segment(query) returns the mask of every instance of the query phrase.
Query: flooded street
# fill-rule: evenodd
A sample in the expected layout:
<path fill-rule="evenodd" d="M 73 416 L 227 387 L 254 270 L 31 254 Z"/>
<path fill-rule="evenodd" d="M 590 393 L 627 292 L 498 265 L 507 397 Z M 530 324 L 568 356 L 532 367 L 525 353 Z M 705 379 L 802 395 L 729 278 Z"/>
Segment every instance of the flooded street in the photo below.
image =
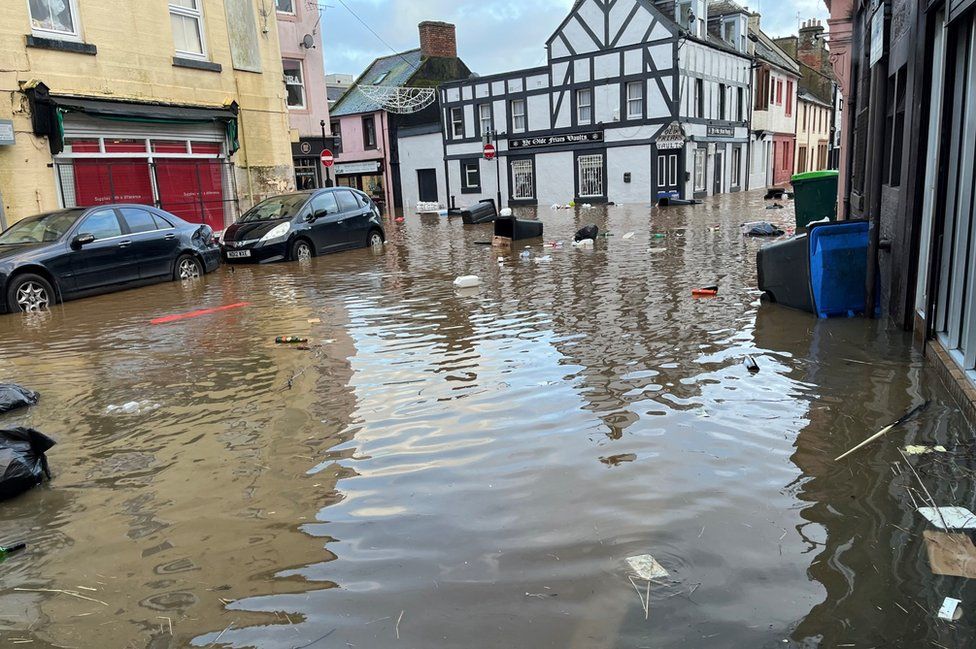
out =
<path fill-rule="evenodd" d="M 717 196 L 696 207 L 612 206 L 588 211 L 538 209 L 547 240 L 567 241 L 554 250 L 533 239 L 530 259 L 475 243 L 491 239 L 491 225 L 463 226 L 459 219 L 408 215 L 403 224 L 388 223 L 386 248 L 319 257 L 309 263 L 224 268 L 191 285 L 166 284 L 68 303 L 41 317 L 1 316 L 0 381 L 14 381 L 42 392 L 38 407 L 2 416 L 3 426 L 30 425 L 58 440 L 49 454 L 54 480 L 0 506 L 0 542 L 25 539 L 29 550 L 0 564 L 0 646 L 51 647 L 486 647 L 964 647 L 976 642 L 976 584 L 959 577 L 933 575 L 910 489 L 919 487 L 897 449 L 907 443 L 971 446 L 971 430 L 934 373 L 912 349 L 910 336 L 862 319 L 821 321 L 759 300 L 754 255 L 763 241 L 740 236 L 741 221 L 792 222 L 792 209 L 765 211 L 761 192 Z M 924 455 L 914 463 L 939 505 L 974 506 L 972 478 L 939 481 L 945 471 Z M 647 617 L 623 559 L 650 552 L 670 573 L 671 581 L 650 586 Z M 838 463 L 832 459 L 927 399 L 931 406 L 881 441 Z M 586 251 L 569 246 L 573 232 L 590 222 L 613 234 Z M 243 302 L 246 307 L 152 326 L 153 318 Z M 952 625 L 934 617 L 946 595 L 964 600 L 965 617 Z M 482 277 L 481 289 L 456 292 L 451 281 L 469 273 Z M 310 351 L 274 344 L 275 336 L 310 336 Z M 718 297 L 694 300 L 692 288 L 718 283 Z M 751 375 L 742 362 L 755 356 L 761 372 Z M 135 413 L 113 406 L 139 401 Z"/>

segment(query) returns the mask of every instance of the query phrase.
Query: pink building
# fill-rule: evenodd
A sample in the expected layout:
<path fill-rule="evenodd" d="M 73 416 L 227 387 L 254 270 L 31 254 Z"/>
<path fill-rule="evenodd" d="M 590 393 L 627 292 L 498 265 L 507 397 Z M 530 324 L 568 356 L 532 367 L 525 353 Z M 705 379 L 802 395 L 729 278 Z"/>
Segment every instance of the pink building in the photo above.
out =
<path fill-rule="evenodd" d="M 332 146 L 318 3 L 311 0 L 274 0 L 277 13 L 277 21 L 292 139 L 293 159 L 298 190 L 326 186 L 327 176 L 319 160 L 323 149 Z"/>
<path fill-rule="evenodd" d="M 337 184 L 359 188 L 369 194 L 389 213 L 402 206 L 397 138 L 398 128 L 440 124 L 440 111 L 432 94 L 430 104 L 421 110 L 407 114 L 392 114 L 371 97 L 396 88 L 434 88 L 442 82 L 468 78 L 472 73 L 457 56 L 456 27 L 449 23 L 426 21 L 419 25 L 419 48 L 376 59 L 332 107 L 332 129 L 340 138 L 335 168 Z M 370 86 L 368 94 L 358 88 Z"/>

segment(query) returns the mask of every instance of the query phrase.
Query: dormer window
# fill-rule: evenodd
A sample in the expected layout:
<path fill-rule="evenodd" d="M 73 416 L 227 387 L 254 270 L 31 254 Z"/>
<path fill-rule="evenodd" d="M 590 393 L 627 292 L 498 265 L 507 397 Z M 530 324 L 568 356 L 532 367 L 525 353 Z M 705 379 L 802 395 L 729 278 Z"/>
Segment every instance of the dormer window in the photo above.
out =
<path fill-rule="evenodd" d="M 675 5 L 675 21 L 683 28 L 690 31 L 693 31 L 693 25 L 694 17 L 692 0 L 676 0 Z"/>

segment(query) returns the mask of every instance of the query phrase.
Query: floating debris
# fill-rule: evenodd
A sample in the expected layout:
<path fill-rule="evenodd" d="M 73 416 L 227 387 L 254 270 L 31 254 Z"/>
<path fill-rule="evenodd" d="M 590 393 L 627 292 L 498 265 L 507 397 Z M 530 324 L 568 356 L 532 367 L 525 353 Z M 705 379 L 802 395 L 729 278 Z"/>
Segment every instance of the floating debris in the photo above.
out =
<path fill-rule="evenodd" d="M 939 532 L 926 529 L 923 534 L 926 545 L 930 567 L 933 574 L 963 577 L 969 579 L 976 579 L 976 546 L 967 534 Z"/>
<path fill-rule="evenodd" d="M 894 428 L 903 423 L 917 413 L 922 411 L 928 406 L 929 402 L 927 401 L 916 407 L 898 419 L 882 429 L 878 432 L 834 459 L 838 461 L 863 447 L 876 439 L 880 438 Z"/>
<path fill-rule="evenodd" d="M 134 414 L 142 414 L 159 408 L 161 404 L 152 402 L 149 400 L 142 400 L 140 401 L 132 401 L 117 405 L 108 405 L 105 412 L 109 413 Z"/>
<path fill-rule="evenodd" d="M 909 445 L 904 448 L 905 455 L 923 455 L 936 452 L 944 453 L 948 452 L 944 446 L 938 445 L 934 446 L 916 445 Z"/>
<path fill-rule="evenodd" d="M 275 344 L 304 344 L 309 342 L 309 339 L 304 337 L 290 336 L 278 336 L 275 340 Z"/>
<path fill-rule="evenodd" d="M 610 466 L 617 466 L 625 462 L 631 462 L 637 460 L 637 455 L 632 453 L 626 453 L 624 454 L 619 454 L 599 458 L 600 462 Z"/>
<path fill-rule="evenodd" d="M 453 284 L 457 288 L 469 288 L 476 287 L 481 285 L 481 281 L 479 277 L 474 275 L 469 275 L 467 276 L 460 276 L 455 279 Z"/>
<path fill-rule="evenodd" d="M 551 261 L 552 257 L 550 255 L 546 255 L 544 256 L 539 256 L 534 258 L 534 262 L 538 263 L 542 263 Z"/>
<path fill-rule="evenodd" d="M 627 240 L 632 238 L 635 236 L 635 232 L 626 232 L 622 237 L 623 240 Z"/>
<path fill-rule="evenodd" d="M 918 512 L 930 522 L 941 530 L 967 529 L 976 529 L 976 515 L 966 508 L 957 506 L 943 506 L 941 507 L 919 507 Z"/>
<path fill-rule="evenodd" d="M 760 369 L 754 357 L 750 356 L 746 356 L 743 361 L 743 363 L 748 371 L 752 373 L 759 373 Z"/>
<path fill-rule="evenodd" d="M 960 619 L 962 615 L 962 611 L 960 607 L 961 600 L 949 597 L 946 597 L 942 605 L 937 614 L 939 618 L 948 621 L 956 621 Z"/>
<path fill-rule="evenodd" d="M 665 578 L 669 576 L 668 572 L 651 554 L 644 554 L 628 557 L 626 561 L 636 576 L 649 581 L 655 579 Z"/>

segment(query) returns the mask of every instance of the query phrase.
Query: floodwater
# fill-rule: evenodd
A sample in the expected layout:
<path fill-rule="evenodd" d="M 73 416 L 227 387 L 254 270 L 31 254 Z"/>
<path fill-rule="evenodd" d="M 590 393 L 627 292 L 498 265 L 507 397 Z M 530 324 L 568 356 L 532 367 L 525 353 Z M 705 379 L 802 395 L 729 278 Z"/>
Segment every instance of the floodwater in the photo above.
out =
<path fill-rule="evenodd" d="M 0 377 L 42 391 L 38 407 L 0 418 L 0 424 L 29 424 L 59 440 L 49 456 L 55 480 L 0 506 L 0 542 L 26 539 L 30 549 L 0 564 L 0 645 L 35 647 L 485 648 L 506 647 L 963 647 L 976 642 L 976 586 L 962 577 L 933 575 L 913 499 L 922 492 L 897 449 L 907 442 L 967 448 L 971 430 L 907 335 L 861 319 L 824 321 L 759 301 L 753 260 L 761 242 L 740 237 L 738 223 L 760 217 L 789 223 L 792 209 L 765 211 L 761 192 L 721 196 L 694 208 L 651 209 L 637 205 L 573 211 L 538 210 L 549 240 L 570 240 L 575 229 L 592 221 L 613 234 L 591 250 L 531 248 L 532 260 L 477 244 L 490 238 L 492 226 L 464 226 L 456 219 L 408 215 L 404 224 L 388 223 L 388 246 L 313 259 L 309 264 L 227 268 L 189 285 L 167 284 L 69 303 L 42 317 L 0 317 Z M 974 507 L 966 458 L 922 456 L 912 460 L 938 504 Z M 671 574 L 663 583 L 630 582 L 624 558 L 650 552 Z M 926 399 L 929 409 L 846 461 L 832 459 Z M 163 325 L 149 325 L 153 318 L 246 301 L 248 306 Z M 964 617 L 955 624 L 934 617 L 946 595 L 963 599 Z M 482 288 L 456 293 L 451 281 L 463 273 L 482 276 Z M 273 344 L 278 335 L 310 336 L 308 351 Z M 715 298 L 693 299 L 692 288 L 718 283 Z M 761 371 L 751 375 L 741 362 L 754 355 Z M 138 411 L 112 408 L 136 400 Z"/>

